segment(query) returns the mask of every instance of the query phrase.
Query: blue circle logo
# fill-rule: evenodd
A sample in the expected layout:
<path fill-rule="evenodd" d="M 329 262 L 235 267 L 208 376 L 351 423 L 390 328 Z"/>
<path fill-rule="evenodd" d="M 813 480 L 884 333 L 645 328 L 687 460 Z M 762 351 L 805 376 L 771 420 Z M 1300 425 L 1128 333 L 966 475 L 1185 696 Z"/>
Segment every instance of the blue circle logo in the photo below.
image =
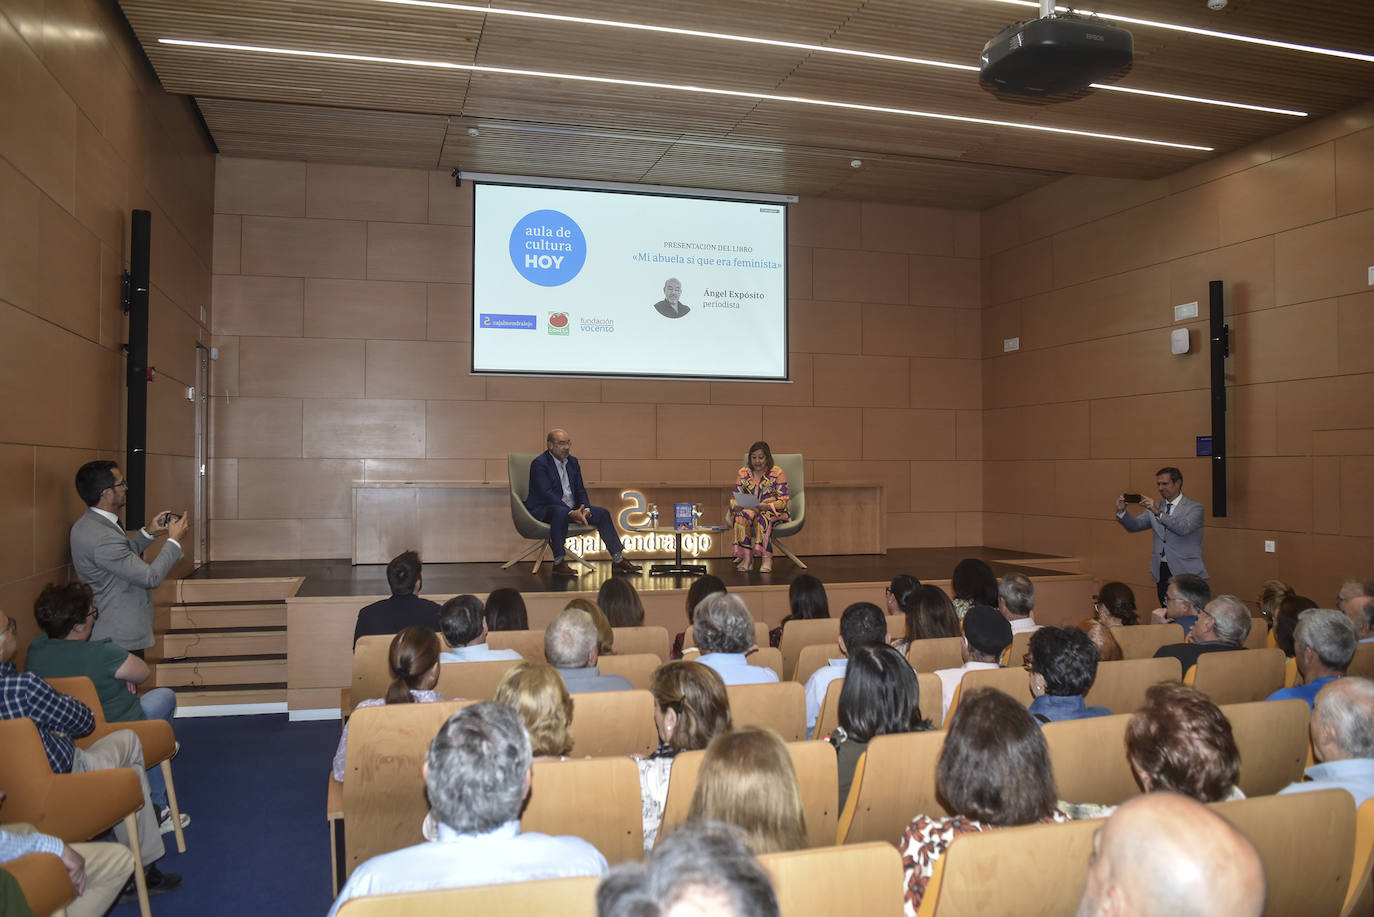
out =
<path fill-rule="evenodd" d="M 586 240 L 578 224 L 565 214 L 558 211 L 545 209 L 531 212 L 518 221 L 512 231 L 509 244 L 510 256 L 515 269 L 527 280 L 540 286 L 553 287 L 567 283 L 576 277 L 584 265 L 586 258 Z"/>

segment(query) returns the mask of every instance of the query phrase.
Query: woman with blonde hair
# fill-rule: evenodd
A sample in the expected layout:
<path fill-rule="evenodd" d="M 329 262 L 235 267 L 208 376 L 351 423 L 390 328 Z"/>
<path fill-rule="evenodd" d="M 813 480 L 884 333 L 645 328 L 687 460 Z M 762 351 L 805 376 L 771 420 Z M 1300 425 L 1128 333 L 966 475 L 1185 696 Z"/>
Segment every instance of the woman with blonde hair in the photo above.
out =
<path fill-rule="evenodd" d="M 514 664 L 502 678 L 495 692 L 494 700 L 515 710 L 526 726 L 535 760 L 558 760 L 570 755 L 574 742 L 571 727 L 574 705 L 562 678 L 554 667 L 547 664 L 524 661 Z"/>
<path fill-rule="evenodd" d="M 613 629 L 606 615 L 598 605 L 589 599 L 578 597 L 568 601 L 564 610 L 568 608 L 576 608 L 587 612 L 591 617 L 596 627 L 598 636 L 597 645 L 597 655 L 601 656 L 613 654 L 613 642 L 614 636 Z"/>
<path fill-rule="evenodd" d="M 395 635 L 389 647 L 388 664 L 392 680 L 383 698 L 364 699 L 355 709 L 388 704 L 437 702 L 444 700 L 443 694 L 434 689 L 439 677 L 440 665 L 440 643 L 438 635 L 432 630 L 419 627 L 408 627 Z M 344 781 L 349 723 L 345 722 L 332 764 L 333 777 L 340 782 Z"/>
<path fill-rule="evenodd" d="M 771 730 L 755 726 L 745 726 L 718 735 L 709 745 L 698 776 L 687 820 L 720 821 L 730 823 L 742 828 L 755 855 L 807 848 L 806 827 L 800 788 L 791 756 L 781 738 Z"/>

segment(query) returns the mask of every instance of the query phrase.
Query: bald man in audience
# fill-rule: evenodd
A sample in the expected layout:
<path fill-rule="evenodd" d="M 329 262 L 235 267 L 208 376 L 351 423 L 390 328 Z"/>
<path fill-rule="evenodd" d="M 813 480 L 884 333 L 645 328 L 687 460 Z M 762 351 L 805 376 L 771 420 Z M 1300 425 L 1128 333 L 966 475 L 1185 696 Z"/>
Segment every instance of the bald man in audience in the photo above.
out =
<path fill-rule="evenodd" d="M 1281 790 L 1280 795 L 1335 788 L 1345 789 L 1353 796 L 1357 807 L 1374 794 L 1374 681 L 1356 677 L 1346 677 L 1330 682 L 1318 692 L 1310 723 L 1310 732 L 1315 756 L 1320 763 L 1306 769 L 1307 782 L 1295 782 Z"/>
<path fill-rule="evenodd" d="M 1264 909 L 1266 882 L 1263 865 L 1253 843 L 1230 823 L 1195 800 L 1176 794 L 1160 792 L 1139 796 L 1122 805 L 1096 833 L 1084 891 L 1077 910 L 1078 917 L 1173 917 L 1184 914 L 1200 917 L 1258 917 Z"/>

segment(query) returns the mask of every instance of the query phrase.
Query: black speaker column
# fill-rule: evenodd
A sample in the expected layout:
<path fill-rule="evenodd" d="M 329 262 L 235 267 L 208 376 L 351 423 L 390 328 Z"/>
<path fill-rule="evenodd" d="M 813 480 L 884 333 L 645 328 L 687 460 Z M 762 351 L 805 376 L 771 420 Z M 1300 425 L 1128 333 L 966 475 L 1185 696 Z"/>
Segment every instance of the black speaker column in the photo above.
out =
<path fill-rule="evenodd" d="M 1212 488 L 1213 502 L 1212 515 L 1219 518 L 1227 516 L 1227 484 L 1226 473 L 1227 451 L 1227 411 L 1225 381 L 1225 362 L 1229 354 L 1229 326 L 1224 323 L 1223 302 L 1223 281 L 1215 280 L 1209 282 L 1211 428 Z"/>
<path fill-rule="evenodd" d="M 151 212 L 146 210 L 133 210 L 131 219 L 130 262 L 125 309 L 128 315 L 129 337 L 127 348 L 127 391 L 126 456 L 123 469 L 128 485 L 125 524 L 128 529 L 137 529 L 145 525 L 148 353 Z"/>

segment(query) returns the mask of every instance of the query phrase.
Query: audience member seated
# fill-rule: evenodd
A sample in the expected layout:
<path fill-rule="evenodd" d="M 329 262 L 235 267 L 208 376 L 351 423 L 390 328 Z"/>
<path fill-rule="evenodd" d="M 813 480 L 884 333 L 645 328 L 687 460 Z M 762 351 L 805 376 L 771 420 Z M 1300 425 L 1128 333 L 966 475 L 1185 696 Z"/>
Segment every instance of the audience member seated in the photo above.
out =
<path fill-rule="evenodd" d="M 885 604 L 886 614 L 890 616 L 903 615 L 906 619 L 903 631 L 903 637 L 892 641 L 892 645 L 897 646 L 900 651 L 905 653 L 911 640 L 915 639 L 916 598 L 922 585 L 917 578 L 909 574 L 899 574 L 893 577 L 885 591 Z"/>
<path fill-rule="evenodd" d="M 998 604 L 998 582 L 995 574 L 987 563 L 978 558 L 965 558 L 956 565 L 953 572 L 951 585 L 954 592 L 953 602 L 957 616 L 961 622 L 973 605 L 985 605 L 996 608 Z"/>
<path fill-rule="evenodd" d="M 1086 705 L 1084 697 L 1095 681 L 1099 657 L 1097 649 L 1087 635 L 1076 628 L 1041 627 L 1031 637 L 1029 647 L 1029 685 L 1033 699 L 1029 707 L 1031 714 L 1042 723 L 1112 715 L 1106 707 Z"/>
<path fill-rule="evenodd" d="M 821 581 L 811 574 L 799 574 L 789 584 L 788 594 L 789 604 L 789 614 L 780 622 L 779 626 L 770 630 L 769 637 L 770 647 L 779 648 L 784 628 L 787 622 L 794 620 L 828 619 L 830 616 L 826 591 Z"/>
<path fill-rule="evenodd" d="M 597 645 L 598 656 L 613 655 L 614 635 L 612 627 L 606 615 L 596 603 L 589 599 L 580 597 L 569 600 L 565 608 L 577 608 L 587 612 L 592 618 L 598 634 Z"/>
<path fill-rule="evenodd" d="M 871 644 L 888 642 L 886 618 L 881 609 L 871 603 L 861 602 L 850 605 L 842 614 L 837 642 L 840 658 L 829 659 L 827 665 L 816 670 L 809 678 L 805 686 L 806 712 L 808 736 L 812 734 L 820 713 L 820 708 L 830 684 L 835 680 L 844 677 L 850 652 Z"/>
<path fill-rule="evenodd" d="M 627 690 L 632 690 L 632 684 L 622 676 L 613 674 L 600 674 L 598 664 L 598 632 L 590 614 L 577 608 L 567 608 L 546 628 L 544 641 L 546 661 L 556 668 L 570 693 L 582 693 Z"/>
<path fill-rule="evenodd" d="M 628 580 L 613 577 L 602 584 L 598 592 L 597 603 L 606 616 L 612 627 L 638 627 L 643 625 L 645 613 L 644 607 L 636 589 Z"/>
<path fill-rule="evenodd" d="M 892 645 L 905 656 L 910 650 L 912 643 L 917 640 L 956 637 L 961 636 L 960 622 L 953 601 L 942 588 L 929 584 L 923 584 L 914 592 L 910 608 L 905 610 L 906 622 L 904 638 L 893 641 Z"/>
<path fill-rule="evenodd" d="M 1327 684 L 1336 679 L 1344 677 L 1354 655 L 1358 640 L 1355 628 L 1345 613 L 1332 609 L 1308 609 L 1301 613 L 1294 635 L 1295 657 L 1298 670 L 1305 683 L 1276 690 L 1265 700 L 1279 700 L 1299 697 L 1314 706 L 1317 693 Z"/>
<path fill-rule="evenodd" d="M 1119 644 L 1111 632 L 1111 628 L 1095 618 L 1086 618 L 1078 621 L 1077 628 L 1087 635 L 1098 651 L 1100 662 L 1119 661 L 1123 659 L 1123 652 Z"/>
<path fill-rule="evenodd" d="M 102 917 L 116 901 L 135 867 L 133 855 L 126 846 L 110 842 L 66 843 L 60 838 L 40 833 L 30 824 L 0 824 L 0 866 L 9 861 L 33 853 L 50 853 L 60 857 L 78 897 L 65 907 L 66 917 Z M 9 914 L 4 900 L 0 897 L 0 913 Z M 26 909 L 18 909 L 15 917 L 27 913 Z M 22 895 L 15 906 L 25 903 Z M 0 790 L 0 804 L 6 795 Z"/>
<path fill-rule="evenodd" d="M 1056 792 L 1047 747 L 1039 725 L 1022 704 L 996 689 L 976 689 L 963 698 L 952 719 L 936 769 L 936 791 L 950 815 L 944 818 L 918 814 L 898 842 L 906 877 L 905 910 L 907 917 L 915 917 L 936 862 L 955 839 L 964 834 L 1033 823 L 1068 820 L 1056 807 Z M 966 617 L 973 614 L 981 606 L 973 606 Z"/>
<path fill-rule="evenodd" d="M 1360 642 L 1367 642 L 1374 641 L 1374 596 L 1366 595 L 1360 595 L 1352 597 L 1345 601 L 1343 611 L 1348 616 L 1355 628 Z M 1374 583 L 1370 583 L 1369 587 L 1374 590 Z"/>
<path fill-rule="evenodd" d="M 519 591 L 513 588 L 498 588 L 490 593 L 484 606 L 484 616 L 488 632 L 503 631 L 524 631 L 529 629 L 526 605 Z"/>
<path fill-rule="evenodd" d="M 1107 627 L 1136 625 L 1140 623 L 1133 591 L 1124 583 L 1113 581 L 1103 585 L 1098 594 L 1093 599 L 1095 618 Z"/>
<path fill-rule="evenodd" d="M 34 616 L 42 632 L 28 646 L 25 669 L 44 678 L 89 677 L 96 689 L 105 719 L 111 723 L 158 719 L 171 723 L 176 709 L 176 693 L 168 687 L 153 688 L 140 697 L 132 689 L 149 679 L 151 671 L 145 661 L 107 638 L 92 640 L 91 634 L 100 612 L 92 606 L 92 590 L 84 583 L 74 581 L 65 585 L 47 584 L 35 602 Z M 163 833 L 171 832 L 173 828 L 165 781 L 160 766 L 147 771 L 151 799 L 158 807 L 159 825 Z M 189 826 L 190 816 L 181 812 L 182 828 Z"/>
<path fill-rule="evenodd" d="M 13 661 L 18 645 L 16 637 L 17 622 L 0 610 L 0 719 L 25 718 L 32 720 L 39 734 L 49 765 L 54 773 L 78 773 L 122 767 L 134 769 L 140 781 L 144 802 L 135 814 L 141 861 L 150 895 L 171 891 L 181 886 L 181 875 L 161 872 L 154 863 L 165 855 L 156 806 L 151 800 L 141 744 L 136 733 L 128 729 L 116 730 L 84 749 L 76 747 L 73 738 L 87 735 L 94 727 L 94 714 L 76 698 L 61 694 L 32 672 L 18 673 Z M 128 845 L 128 834 L 122 822 L 113 829 L 120 843 Z"/>
<path fill-rule="evenodd" d="M 1028 576 L 1018 573 L 1008 573 L 1000 582 L 998 588 L 998 609 L 1011 625 L 1012 634 L 1034 632 L 1039 626 L 1032 617 L 1035 593 L 1034 585 Z"/>
<path fill-rule="evenodd" d="M 1287 658 L 1295 658 L 1295 649 L 1294 636 L 1300 615 L 1305 611 L 1317 607 L 1317 603 L 1309 598 L 1292 592 L 1281 599 L 1273 630 L 1276 646 L 1284 651 Z"/>
<path fill-rule="evenodd" d="M 1257 600 L 1257 604 L 1261 615 L 1266 620 L 1268 627 L 1272 630 L 1276 624 L 1281 603 L 1288 595 L 1295 594 L 1295 590 L 1285 582 L 1275 579 L 1271 579 L 1262 584 Z"/>
<path fill-rule="evenodd" d="M 1317 695 L 1311 718 L 1310 731 L 1315 758 L 1320 762 L 1306 769 L 1307 782 L 1294 782 L 1279 792 L 1285 794 L 1335 788 L 1346 789 L 1353 797 L 1357 807 L 1374 795 L 1374 682 L 1364 678 L 1346 677 L 1327 684 Z"/>
<path fill-rule="evenodd" d="M 1236 784 L 1241 761 L 1230 723 L 1217 705 L 1195 688 L 1176 682 L 1162 682 L 1147 689 L 1145 704 L 1133 714 L 1126 727 L 1126 755 L 1137 781 L 1145 794 L 1162 790 L 1183 794 L 1203 803 L 1242 799 L 1244 795 Z"/>
<path fill-rule="evenodd" d="M 330 910 L 331 917 L 345 901 L 359 896 L 587 875 L 603 875 L 608 868 L 603 855 L 582 838 L 521 832 L 519 814 L 529 792 L 532 773 L 532 747 L 516 712 L 496 702 L 483 702 L 458 710 L 441 728 L 431 744 L 421 772 L 438 826 L 437 839 L 373 857 L 356 868 Z"/>
<path fill-rule="evenodd" d="M 942 719 L 947 716 L 952 699 L 965 673 L 974 670 L 999 668 L 1001 654 L 1011 643 L 1013 638 L 1009 622 L 995 607 L 988 605 L 973 605 L 964 616 L 962 624 L 963 630 L 961 652 L 964 663 L 961 667 L 935 671 L 942 683 Z"/>
<path fill-rule="evenodd" d="M 487 630 L 482 600 L 475 596 L 465 594 L 450 599 L 442 606 L 440 614 L 440 628 L 451 649 L 439 656 L 441 663 L 457 663 L 502 660 L 520 660 L 520 654 L 512 649 L 493 650 L 486 644 Z"/>
<path fill-rule="evenodd" d="M 1184 675 L 1205 653 L 1243 650 L 1251 625 L 1251 617 L 1248 607 L 1236 596 L 1227 594 L 1219 596 L 1205 605 L 1200 611 L 1185 643 L 1162 646 L 1154 654 L 1155 658 L 1169 657 L 1179 659 Z M 1170 589 L 1174 589 L 1176 577 L 1171 579 Z"/>
<path fill-rule="evenodd" d="M 739 828 L 718 822 L 700 822 L 683 825 L 644 861 L 618 865 L 599 885 L 597 896 L 597 917 L 687 917 L 710 914 L 714 917 L 781 917 L 778 903 L 768 872 L 754 859 Z"/>
<path fill-rule="evenodd" d="M 773 683 L 779 680 L 777 673 L 769 668 L 750 665 L 746 660 L 746 654 L 757 648 L 754 639 L 754 623 L 748 608 L 737 594 L 715 594 L 708 597 L 697 609 L 694 616 L 694 633 L 701 653 L 697 661 L 712 668 L 718 672 L 726 685 L 761 683 Z"/>
<path fill-rule="evenodd" d="M 355 647 L 359 638 L 366 635 L 394 635 L 406 627 L 419 626 L 438 633 L 440 605 L 419 596 L 423 584 L 421 559 L 418 553 L 412 550 L 404 552 L 391 560 L 386 567 L 387 581 L 392 593 L 391 597 L 371 604 L 360 610 L 355 627 L 353 643 Z"/>
<path fill-rule="evenodd" d="M 921 716 L 919 682 L 913 669 L 894 647 L 871 643 L 855 651 L 850 658 L 838 703 L 838 727 L 828 739 L 836 749 L 838 769 L 839 810 L 843 808 L 848 797 L 857 763 L 875 736 L 924 731 L 934 728 L 931 721 Z"/>
<path fill-rule="evenodd" d="M 728 591 L 720 579 L 710 574 L 705 574 L 694 579 L 686 594 L 686 613 L 688 625 L 692 627 L 695 607 L 708 596 L 717 593 L 724 593 Z M 685 631 L 676 635 L 671 652 L 672 659 L 682 658 L 684 653 Z"/>
<path fill-rule="evenodd" d="M 755 726 L 744 726 L 718 734 L 708 746 L 696 783 L 687 822 L 716 821 L 734 824 L 744 831 L 750 848 L 756 855 L 807 848 L 807 832 L 800 787 L 790 753 L 781 738 L 771 730 Z"/>
<path fill-rule="evenodd" d="M 1151 612 L 1151 622 L 1156 623 L 1178 623 L 1183 629 L 1185 638 L 1189 635 L 1199 615 L 1211 600 L 1211 591 L 1207 581 L 1196 574 L 1176 574 L 1170 577 L 1164 606 Z"/>
<path fill-rule="evenodd" d="M 724 683 L 715 671 L 695 661 L 671 661 L 656 669 L 651 686 L 655 707 L 654 717 L 659 739 L 658 748 L 648 757 L 635 756 L 640 776 L 645 851 L 652 849 L 663 814 L 673 759 L 679 752 L 705 748 L 715 736 L 731 728 L 730 707 Z"/>
<path fill-rule="evenodd" d="M 1348 578 L 1342 584 L 1338 592 L 1336 608 L 1348 612 L 1349 603 L 1355 598 L 1374 598 L 1374 580 L 1369 580 L 1354 578 Z"/>
<path fill-rule="evenodd" d="M 555 668 L 547 663 L 518 662 L 506 672 L 496 690 L 494 700 L 511 708 L 519 714 L 529 737 L 535 761 L 564 760 L 570 755 L 574 742 L 571 726 L 573 720 L 574 704 L 563 680 Z"/>
<path fill-rule="evenodd" d="M 1182 914 L 1224 917 L 1258 917 L 1264 910 L 1266 882 L 1262 861 L 1250 840 L 1224 818 L 1188 797 L 1162 792 L 1139 797 L 1123 804 L 1094 836 L 1094 848 L 1077 914 L 1081 917 L 1175 917 Z"/>
<path fill-rule="evenodd" d="M 434 689 L 439 677 L 440 665 L 440 644 L 436 634 L 423 627 L 407 627 L 392 639 L 388 653 L 388 666 L 392 679 L 383 698 L 364 699 L 354 709 L 392 704 L 437 702 L 444 700 L 443 694 Z M 343 782 L 346 772 L 346 753 L 350 722 L 345 721 L 332 764 L 332 775 L 335 780 Z"/>

